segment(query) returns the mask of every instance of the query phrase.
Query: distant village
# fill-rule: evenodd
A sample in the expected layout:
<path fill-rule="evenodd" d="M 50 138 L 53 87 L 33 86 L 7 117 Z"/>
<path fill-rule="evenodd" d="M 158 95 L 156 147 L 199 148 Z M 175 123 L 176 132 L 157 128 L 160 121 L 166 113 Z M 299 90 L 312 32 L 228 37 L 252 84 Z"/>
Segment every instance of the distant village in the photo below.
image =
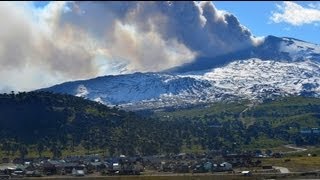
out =
<path fill-rule="evenodd" d="M 265 153 L 260 152 L 240 154 L 225 154 L 223 156 L 220 152 L 216 152 L 199 154 L 194 154 L 182 153 L 174 155 L 162 155 L 138 157 L 129 157 L 122 155 L 113 158 L 103 157 L 97 154 L 82 156 L 69 156 L 62 159 L 37 158 L 31 159 L 22 159 L 18 158 L 11 160 L 7 158 L 2 158 L 2 162 L 0 165 L 0 179 L 7 179 L 21 177 L 69 176 L 104 176 L 127 175 L 142 175 L 166 173 L 223 173 L 240 174 L 246 176 L 250 176 L 252 172 L 248 170 L 237 171 L 237 169 L 253 167 L 261 167 L 261 172 L 265 172 L 277 173 L 279 172 L 271 167 L 273 166 L 261 166 L 261 158 L 270 157 L 278 158 L 283 156 L 281 153 L 273 153 L 269 151 Z"/>

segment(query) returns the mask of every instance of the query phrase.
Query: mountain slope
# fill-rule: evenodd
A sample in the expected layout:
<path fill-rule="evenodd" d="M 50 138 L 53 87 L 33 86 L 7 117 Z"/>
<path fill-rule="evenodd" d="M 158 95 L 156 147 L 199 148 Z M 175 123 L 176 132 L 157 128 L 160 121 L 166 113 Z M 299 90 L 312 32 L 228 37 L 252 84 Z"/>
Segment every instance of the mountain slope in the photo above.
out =
<path fill-rule="evenodd" d="M 143 73 L 138 73 L 126 75 L 101 77 L 84 81 L 78 81 L 66 83 L 42 90 L 70 94 L 80 96 L 107 104 L 116 105 L 120 105 L 126 108 L 135 110 L 147 108 L 156 108 L 176 106 L 182 106 L 237 99 L 248 99 L 256 101 L 262 99 L 289 95 L 320 96 L 320 63 L 312 61 L 290 62 L 279 62 L 268 60 L 263 61 L 259 59 L 248 59 L 250 60 L 235 61 L 223 67 L 214 69 L 208 72 L 184 74 Z"/>
<path fill-rule="evenodd" d="M 254 101 L 258 101 L 279 96 L 296 95 L 320 97 L 320 46 L 291 38 L 280 38 L 272 36 L 268 36 L 259 46 L 249 49 L 216 58 L 201 58 L 189 64 L 163 72 L 157 73 L 137 73 L 124 75 L 100 77 L 89 80 L 70 82 L 40 90 L 64 93 L 84 97 L 99 102 L 110 105 L 120 105 L 125 108 L 132 110 L 165 108 L 168 107 L 182 107 L 192 105 L 205 104 L 220 101 L 226 101 L 238 99 L 248 99 Z"/>

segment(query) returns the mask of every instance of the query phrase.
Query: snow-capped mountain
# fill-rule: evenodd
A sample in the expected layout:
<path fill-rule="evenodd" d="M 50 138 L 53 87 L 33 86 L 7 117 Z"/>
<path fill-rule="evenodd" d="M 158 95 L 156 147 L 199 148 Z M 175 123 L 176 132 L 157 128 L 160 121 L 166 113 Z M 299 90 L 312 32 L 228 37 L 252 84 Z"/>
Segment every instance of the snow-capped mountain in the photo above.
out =
<path fill-rule="evenodd" d="M 320 46 L 297 40 L 290 38 L 279 38 L 271 36 L 267 38 L 264 43 L 254 49 L 243 51 L 244 53 L 237 56 L 226 58 L 226 61 L 218 61 L 221 65 L 215 64 L 208 60 L 206 67 L 195 66 L 199 68 L 192 69 L 190 64 L 164 72 L 156 73 L 138 73 L 123 75 L 98 77 L 93 79 L 63 83 L 43 90 L 70 94 L 83 97 L 109 105 L 120 105 L 125 108 L 135 110 L 149 108 L 176 107 L 227 100 L 242 99 L 248 99 L 254 101 L 277 96 L 295 95 L 299 95 L 320 97 Z"/>

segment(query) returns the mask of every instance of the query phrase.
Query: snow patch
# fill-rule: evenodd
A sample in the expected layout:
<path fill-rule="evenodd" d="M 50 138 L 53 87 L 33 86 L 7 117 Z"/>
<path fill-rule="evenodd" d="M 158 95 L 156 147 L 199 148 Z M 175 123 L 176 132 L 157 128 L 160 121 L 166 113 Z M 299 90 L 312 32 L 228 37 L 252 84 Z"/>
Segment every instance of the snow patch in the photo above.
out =
<path fill-rule="evenodd" d="M 89 93 L 87 89 L 84 85 L 79 85 L 76 91 L 76 92 L 75 96 L 80 97 L 86 97 Z"/>

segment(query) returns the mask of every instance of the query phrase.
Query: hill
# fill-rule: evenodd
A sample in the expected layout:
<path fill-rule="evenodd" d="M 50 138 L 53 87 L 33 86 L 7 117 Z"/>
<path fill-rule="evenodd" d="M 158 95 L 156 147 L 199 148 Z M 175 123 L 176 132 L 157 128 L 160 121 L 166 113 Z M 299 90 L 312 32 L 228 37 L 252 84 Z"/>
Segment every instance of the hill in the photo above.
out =
<path fill-rule="evenodd" d="M 178 109 L 153 113 L 147 117 L 141 117 L 134 113 L 108 107 L 102 104 L 69 95 L 55 94 L 44 92 L 28 92 L 30 93 L 6 94 L 0 94 L 0 133 L 1 149 L 5 156 L 20 154 L 22 156 L 32 153 L 41 156 L 43 152 L 48 152 L 57 157 L 67 154 L 78 154 L 80 149 L 90 152 L 101 152 L 107 155 L 118 155 L 122 154 L 129 155 L 146 155 L 188 152 L 196 152 L 210 150 L 234 151 L 245 150 L 253 150 L 259 148 L 268 148 L 288 143 L 307 144 L 319 144 L 319 136 L 304 136 L 300 134 L 300 130 L 307 127 L 316 128 L 320 127 L 320 99 L 299 97 L 288 97 L 256 105 L 252 105 L 249 100 L 235 103 L 217 103 L 202 107 L 197 107 L 186 109 Z"/>
<path fill-rule="evenodd" d="M 149 148 L 154 148 L 149 143 L 154 143 L 158 146 L 155 142 L 157 137 L 150 132 L 152 132 L 160 135 L 164 128 L 160 125 L 156 125 L 156 121 L 143 119 L 132 113 L 108 107 L 99 103 L 68 95 L 56 94 L 41 92 L 28 92 L 30 93 L 6 94 L 0 94 L 0 132 L 1 148 L 7 155 L 14 154 L 22 149 L 29 149 L 32 147 L 37 150 L 39 154 L 44 151 L 48 150 L 58 156 L 61 155 L 61 151 L 66 150 L 73 151 L 79 147 L 81 147 L 89 151 L 91 150 L 98 149 L 106 151 L 110 154 L 117 153 L 132 154 L 136 152 L 149 153 L 154 153 Z"/>
<path fill-rule="evenodd" d="M 237 144 L 238 149 L 244 149 L 265 148 L 286 143 L 294 143 L 298 145 L 317 145 L 320 141 L 320 134 L 314 135 L 304 135 L 300 133 L 301 130 L 313 128 L 320 128 L 320 99 L 318 98 L 295 96 L 291 96 L 289 97 L 280 97 L 273 100 L 267 100 L 262 103 L 254 104 L 247 100 L 239 102 L 223 103 L 219 102 L 203 107 L 190 108 L 168 111 L 163 111 L 155 112 L 153 116 L 170 121 L 175 121 L 181 119 L 195 121 L 201 123 L 207 124 L 207 127 L 214 127 L 224 132 L 220 136 L 227 136 L 232 137 L 230 141 L 232 141 Z"/>

